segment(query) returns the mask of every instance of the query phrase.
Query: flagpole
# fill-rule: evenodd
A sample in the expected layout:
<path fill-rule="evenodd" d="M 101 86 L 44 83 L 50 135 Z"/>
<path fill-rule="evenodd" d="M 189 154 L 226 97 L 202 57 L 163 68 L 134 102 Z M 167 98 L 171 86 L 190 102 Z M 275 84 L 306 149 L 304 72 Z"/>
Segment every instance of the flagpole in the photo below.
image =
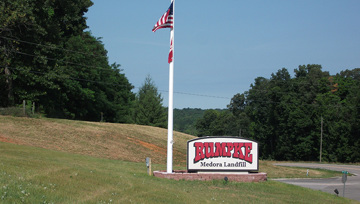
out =
<path fill-rule="evenodd" d="M 168 114 L 168 131 L 167 152 L 167 173 L 172 173 L 173 169 L 173 118 L 173 88 L 174 68 L 174 38 L 175 18 L 175 0 L 172 0 L 173 4 L 173 17 L 174 15 L 173 22 L 173 27 L 170 32 L 170 44 L 172 44 L 173 58 L 169 65 L 169 95 Z"/>

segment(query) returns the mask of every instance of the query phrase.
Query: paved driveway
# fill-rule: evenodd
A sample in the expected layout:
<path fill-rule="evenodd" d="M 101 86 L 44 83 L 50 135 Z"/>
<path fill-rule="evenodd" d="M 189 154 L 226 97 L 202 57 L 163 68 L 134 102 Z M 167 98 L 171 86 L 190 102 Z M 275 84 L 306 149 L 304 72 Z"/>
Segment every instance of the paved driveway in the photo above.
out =
<path fill-rule="evenodd" d="M 345 197 L 356 200 L 360 201 L 360 166 L 352 165 L 345 165 L 327 164 L 305 163 L 279 163 L 274 165 L 283 166 L 297 167 L 312 168 L 325 169 L 339 171 L 347 171 L 356 176 L 348 176 L 347 179 L 345 189 Z M 343 191 L 344 185 L 340 176 L 339 178 L 319 179 L 275 179 L 278 181 L 290 184 L 296 185 L 326 192 L 333 194 L 335 189 L 338 189 L 339 193 L 339 196 L 343 196 Z"/>

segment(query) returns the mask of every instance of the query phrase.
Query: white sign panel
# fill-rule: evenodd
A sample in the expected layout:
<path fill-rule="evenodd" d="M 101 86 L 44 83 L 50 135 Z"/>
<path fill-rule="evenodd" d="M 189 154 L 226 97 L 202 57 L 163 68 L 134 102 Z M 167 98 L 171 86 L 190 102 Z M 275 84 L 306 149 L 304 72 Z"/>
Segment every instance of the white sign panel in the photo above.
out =
<path fill-rule="evenodd" d="M 187 142 L 187 168 L 189 172 L 194 171 L 258 171 L 258 143 L 254 141 L 237 137 L 228 137 L 225 136 L 221 137 L 204 137 L 191 140 Z"/>

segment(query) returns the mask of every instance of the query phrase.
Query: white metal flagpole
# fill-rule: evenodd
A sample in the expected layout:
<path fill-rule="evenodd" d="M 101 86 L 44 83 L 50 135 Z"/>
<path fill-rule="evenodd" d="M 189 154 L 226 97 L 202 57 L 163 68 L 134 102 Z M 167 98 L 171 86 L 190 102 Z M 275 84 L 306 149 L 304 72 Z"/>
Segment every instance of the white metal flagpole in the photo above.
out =
<path fill-rule="evenodd" d="M 173 169 L 173 118 L 173 88 L 174 68 L 174 38 L 175 18 L 175 0 L 172 0 L 173 4 L 173 27 L 171 28 L 170 37 L 170 44 L 172 47 L 172 60 L 169 65 L 169 94 L 168 115 L 168 132 L 167 151 L 167 173 L 172 173 Z"/>

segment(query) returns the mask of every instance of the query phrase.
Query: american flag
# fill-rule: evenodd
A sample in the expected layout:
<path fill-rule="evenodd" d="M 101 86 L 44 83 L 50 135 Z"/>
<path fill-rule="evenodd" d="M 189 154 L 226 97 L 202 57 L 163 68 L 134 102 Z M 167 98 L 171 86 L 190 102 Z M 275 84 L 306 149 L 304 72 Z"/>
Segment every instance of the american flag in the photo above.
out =
<path fill-rule="evenodd" d="M 151 30 L 154 32 L 159 29 L 164 28 L 173 28 L 173 21 L 174 17 L 173 12 L 173 2 L 172 2 L 169 8 L 166 12 L 159 20 L 155 25 L 153 29 Z"/>

